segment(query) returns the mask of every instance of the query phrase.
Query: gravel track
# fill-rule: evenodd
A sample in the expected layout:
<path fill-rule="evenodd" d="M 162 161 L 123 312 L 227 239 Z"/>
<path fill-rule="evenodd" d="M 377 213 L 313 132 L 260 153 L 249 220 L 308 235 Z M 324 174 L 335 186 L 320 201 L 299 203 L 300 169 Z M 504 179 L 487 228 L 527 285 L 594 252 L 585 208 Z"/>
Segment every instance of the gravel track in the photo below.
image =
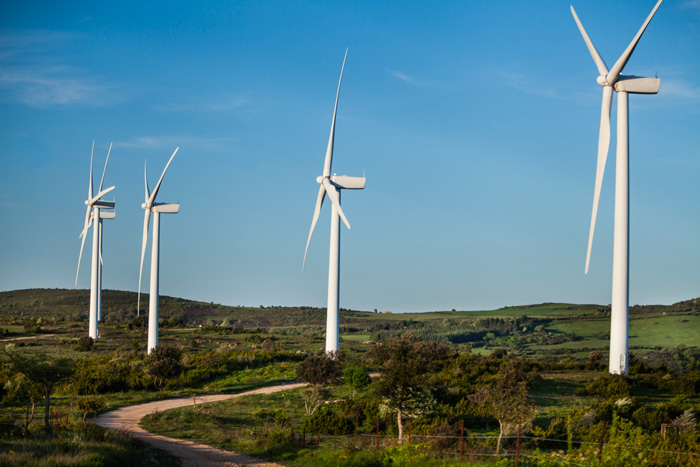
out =
<path fill-rule="evenodd" d="M 181 459 L 183 467 L 201 466 L 206 467 L 237 466 L 282 467 L 278 464 L 268 462 L 233 452 L 221 450 L 210 446 L 153 434 L 140 427 L 140 419 L 153 412 L 195 405 L 193 398 L 184 398 L 152 402 L 120 408 L 103 414 L 96 418 L 94 424 L 108 429 L 122 431 L 157 448 L 164 450 Z M 235 394 L 226 394 L 196 397 L 196 405 L 205 403 L 227 400 L 254 394 L 269 394 L 305 386 L 305 383 L 293 383 L 284 385 L 272 386 Z"/>

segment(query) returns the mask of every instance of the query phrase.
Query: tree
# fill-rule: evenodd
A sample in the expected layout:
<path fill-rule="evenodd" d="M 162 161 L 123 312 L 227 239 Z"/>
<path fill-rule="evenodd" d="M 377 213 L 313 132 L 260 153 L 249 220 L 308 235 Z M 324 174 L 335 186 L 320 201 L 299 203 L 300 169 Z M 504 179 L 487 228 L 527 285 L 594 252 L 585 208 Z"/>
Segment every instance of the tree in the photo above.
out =
<path fill-rule="evenodd" d="M 75 370 L 75 366 L 73 361 L 67 358 L 60 358 L 53 360 L 43 354 L 39 354 L 35 356 L 25 356 L 13 353 L 7 353 L 13 364 L 15 370 L 23 374 L 29 379 L 42 387 L 45 399 L 45 428 L 47 432 L 51 432 L 50 419 L 50 397 L 56 385 L 66 380 L 72 375 Z"/>
<path fill-rule="evenodd" d="M 23 373 L 15 373 L 12 377 L 8 378 L 3 388 L 4 392 L 2 399 L 2 403 L 12 403 L 26 405 L 24 416 L 24 423 L 19 426 L 22 432 L 26 434 L 34 418 L 35 408 L 35 403 L 43 397 L 43 391 L 40 385 L 26 377 Z"/>
<path fill-rule="evenodd" d="M 494 377 L 491 384 L 487 386 L 482 386 L 469 398 L 487 412 L 498 420 L 500 429 L 497 447 L 497 453 L 501 450 L 503 434 L 509 434 L 520 425 L 527 424 L 534 418 L 535 407 L 528 395 L 528 379 L 526 374 L 515 359 L 510 359 L 502 364 L 498 372 Z"/>
<path fill-rule="evenodd" d="M 297 378 L 312 385 L 335 384 L 339 383 L 341 378 L 342 372 L 341 363 L 342 355 L 335 352 L 329 353 L 323 352 L 314 355 L 310 355 L 304 360 L 297 365 L 296 372 Z"/>
<path fill-rule="evenodd" d="M 352 399 L 354 400 L 356 392 L 365 388 L 371 383 L 371 379 L 369 375 L 361 368 L 355 367 L 349 367 L 344 371 L 343 379 L 346 385 L 350 387 L 352 391 Z"/>
<path fill-rule="evenodd" d="M 169 379 L 179 376 L 182 370 L 181 355 L 181 351 L 175 347 L 163 346 L 158 346 L 152 351 L 147 360 L 149 373 L 154 379 L 154 383 L 159 389 Z"/>
<path fill-rule="evenodd" d="M 84 427 L 87 422 L 87 417 L 90 413 L 94 413 L 95 415 L 106 407 L 106 402 L 104 398 L 99 396 L 92 396 L 80 399 L 78 402 L 78 408 L 83 414 L 83 418 L 82 416 Z"/>
<path fill-rule="evenodd" d="M 90 351 L 92 350 L 94 345 L 94 341 L 92 337 L 88 336 L 83 336 L 78 339 L 78 340 L 75 351 Z"/>
<path fill-rule="evenodd" d="M 301 391 L 301 394 L 304 401 L 305 411 L 305 415 L 308 416 L 312 415 L 325 401 L 330 398 L 331 392 L 328 388 L 322 385 L 312 385 L 312 386 Z"/>
<path fill-rule="evenodd" d="M 428 379 L 427 374 L 438 367 L 448 356 L 448 349 L 443 344 L 431 341 L 421 341 L 411 333 L 406 333 L 400 338 L 394 338 L 385 343 L 379 344 L 372 348 L 368 354 L 368 358 L 375 363 L 381 365 L 381 371 L 382 375 L 376 385 L 376 392 L 388 409 L 395 411 L 397 416 L 398 440 L 400 444 L 403 440 L 403 418 L 415 416 L 430 406 L 428 402 L 431 398 L 425 392 L 428 387 Z"/>

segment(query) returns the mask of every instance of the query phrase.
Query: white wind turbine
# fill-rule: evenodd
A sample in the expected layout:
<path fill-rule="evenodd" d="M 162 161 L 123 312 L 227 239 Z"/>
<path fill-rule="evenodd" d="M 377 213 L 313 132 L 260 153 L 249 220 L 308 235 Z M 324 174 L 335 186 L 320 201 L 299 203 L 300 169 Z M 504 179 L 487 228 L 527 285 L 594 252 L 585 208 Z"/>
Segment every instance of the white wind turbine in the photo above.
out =
<path fill-rule="evenodd" d="M 599 71 L 597 83 L 603 87 L 603 93 L 594 197 L 586 261 L 585 273 L 588 272 L 595 225 L 603 177 L 610 141 L 610 118 L 613 90 L 618 93 L 617 126 L 617 143 L 613 264 L 609 371 L 613 374 L 628 374 L 628 326 L 629 304 L 629 143 L 628 120 L 628 94 L 655 94 L 659 91 L 660 82 L 659 78 L 646 78 L 620 75 L 646 28 L 663 0 L 659 0 L 629 45 L 609 71 L 607 67 L 588 36 L 572 5 L 571 11 L 591 55 Z"/>
<path fill-rule="evenodd" d="M 338 350 L 339 344 L 339 253 L 340 238 L 339 217 L 350 230 L 350 225 L 341 208 L 340 195 L 340 189 L 364 189 L 366 178 L 362 177 L 341 176 L 331 175 L 336 115 L 340 88 L 347 52 L 346 48 L 337 91 L 329 140 L 327 148 L 322 176 L 317 177 L 316 181 L 320 186 L 311 226 L 306 246 L 302 267 L 303 271 L 310 240 L 318 218 L 326 193 L 332 202 L 329 265 L 327 314 L 326 352 L 334 352 Z"/>
<path fill-rule="evenodd" d="M 143 263 L 146 246 L 151 213 L 153 213 L 153 231 L 151 264 L 150 285 L 148 331 L 148 340 L 147 353 L 149 354 L 158 346 L 158 312 L 159 282 L 158 278 L 159 270 L 159 236 L 160 232 L 159 219 L 161 213 L 170 213 L 175 214 L 179 212 L 179 204 L 156 203 L 155 199 L 165 174 L 179 147 L 177 147 L 171 156 L 153 192 L 149 193 L 147 178 L 146 165 L 144 169 L 145 189 L 145 202 L 141 205 L 145 211 L 139 280 L 137 312 L 140 316 L 140 295 Z"/>
<path fill-rule="evenodd" d="M 88 190 L 88 197 L 85 203 L 87 207 L 84 226 L 79 238 L 82 238 L 75 284 L 77 284 L 81 259 L 85 241 L 89 227 L 96 220 L 93 230 L 91 281 L 89 320 L 89 337 L 94 339 L 98 338 L 98 323 L 101 306 L 101 268 L 100 264 L 101 258 L 101 222 L 107 213 L 102 213 L 101 209 L 114 209 L 115 201 L 102 201 L 101 197 L 116 187 L 112 186 L 106 189 L 102 189 L 108 161 L 111 152 L 112 144 L 110 146 L 97 195 L 93 196 L 93 165 L 94 143 L 93 139 L 91 154 L 90 175 Z"/>

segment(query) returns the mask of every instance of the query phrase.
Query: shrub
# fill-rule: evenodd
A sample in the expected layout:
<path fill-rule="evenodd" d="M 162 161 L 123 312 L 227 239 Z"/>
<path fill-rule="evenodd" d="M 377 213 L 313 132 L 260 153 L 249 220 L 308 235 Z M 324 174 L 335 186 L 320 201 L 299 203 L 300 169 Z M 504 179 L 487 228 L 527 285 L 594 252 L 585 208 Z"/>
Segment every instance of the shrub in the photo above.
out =
<path fill-rule="evenodd" d="M 78 339 L 77 344 L 75 350 L 78 351 L 88 351 L 92 350 L 94 345 L 94 341 L 92 337 L 87 336 L 83 336 Z"/>
<path fill-rule="evenodd" d="M 296 371 L 297 378 L 302 381 L 313 385 L 324 384 L 337 384 L 341 378 L 341 365 L 339 356 L 333 355 L 324 352 L 314 355 L 310 355 L 297 366 Z"/>
<path fill-rule="evenodd" d="M 181 351 L 175 347 L 165 346 L 159 346 L 153 349 L 147 360 L 149 374 L 154 378 L 154 382 L 157 387 L 162 387 L 164 383 L 171 379 L 176 378 L 182 372 Z"/>
<path fill-rule="evenodd" d="M 354 425 L 346 418 L 339 413 L 334 408 L 327 406 L 322 406 L 310 416 L 304 419 L 304 428 L 308 434 L 321 432 L 323 434 L 334 434 L 337 428 L 338 435 L 353 433 Z"/>

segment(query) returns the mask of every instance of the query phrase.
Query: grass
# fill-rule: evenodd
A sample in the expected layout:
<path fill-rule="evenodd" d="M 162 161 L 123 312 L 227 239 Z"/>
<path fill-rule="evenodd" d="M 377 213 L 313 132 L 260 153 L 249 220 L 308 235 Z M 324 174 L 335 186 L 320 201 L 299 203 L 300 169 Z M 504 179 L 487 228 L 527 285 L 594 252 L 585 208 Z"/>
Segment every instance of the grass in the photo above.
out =
<path fill-rule="evenodd" d="M 342 348 L 351 360 L 362 361 L 362 355 L 370 346 L 361 342 L 377 339 L 378 330 L 387 338 L 409 332 L 424 332 L 423 338 L 446 341 L 452 332 L 468 332 L 478 320 L 489 318 L 530 318 L 512 334 L 501 335 L 500 346 L 488 341 L 451 346 L 463 350 L 474 344 L 473 353 L 488 354 L 496 347 L 530 358 L 585 359 L 592 349 L 602 350 L 606 358 L 609 328 L 609 310 L 599 305 L 547 304 L 483 311 L 449 311 L 409 314 L 389 314 L 341 310 Z M 263 340 L 270 339 L 276 349 L 293 352 L 314 352 L 324 347 L 325 310 L 307 307 L 230 307 L 161 296 L 162 317 L 180 317 L 189 327 L 160 327 L 160 343 L 196 353 L 219 349 L 250 350 L 260 348 Z M 125 323 L 135 315 L 135 293 L 105 290 L 103 306 L 105 318 L 114 322 L 100 323 L 100 336 L 91 352 L 75 351 L 78 337 L 86 334 L 87 291 L 37 290 L 0 292 L 0 327 L 8 331 L 7 337 L 27 336 L 21 319 L 41 317 L 42 334 L 35 339 L 0 344 L 31 353 L 40 351 L 50 355 L 78 359 L 132 352 L 135 341 L 139 352 L 145 352 L 146 330 L 128 330 Z M 217 424 L 252 427 L 256 420 L 255 409 L 285 410 L 298 421 L 302 419 L 303 407 L 297 391 L 286 395 L 260 396 L 204 406 L 193 412 L 191 408 L 161 414 L 150 422 L 179 436 L 178 430 L 195 440 L 282 461 L 287 465 L 381 465 L 387 460 L 380 453 L 360 452 L 344 447 L 338 451 L 295 448 L 291 453 L 277 445 L 251 438 L 231 436 Z M 630 323 L 630 348 L 635 355 L 686 345 L 689 349 L 700 349 L 700 320 L 696 300 L 667 307 L 634 308 Z M 0 465 L 49 465 L 52 455 L 62 465 L 112 465 L 110 459 L 122 459 L 115 440 L 96 440 L 78 435 L 74 443 L 62 435 L 55 442 L 48 439 L 12 440 L 0 445 Z M 106 395 L 108 409 L 166 398 L 189 397 L 193 394 L 234 393 L 295 380 L 294 363 L 283 362 L 259 367 L 242 369 L 217 380 L 181 390 L 154 390 L 130 391 Z M 564 416 L 574 407 L 591 404 L 593 398 L 576 395 L 576 390 L 597 377 L 599 372 L 572 372 L 546 373 L 532 388 L 532 395 L 538 406 L 538 422 Z M 508 340 L 531 336 L 538 325 L 553 335 L 576 334 L 577 339 L 550 345 L 526 344 L 510 345 Z M 54 407 L 62 411 L 77 406 L 69 386 L 59 389 L 52 399 Z M 670 396 L 647 388 L 637 388 L 633 394 L 643 404 L 657 404 L 668 400 Z M 444 465 L 420 457 L 419 452 L 407 450 L 391 454 L 406 460 L 400 465 Z M 32 464 L 27 452 L 40 452 L 44 444 L 46 448 L 45 460 Z M 221 327 L 199 325 L 225 321 L 239 327 L 234 331 Z M 18 414 L 23 407 L 3 407 Z M 297 421 L 294 428 L 297 435 L 302 426 Z M 84 446 L 84 453 L 69 447 Z M 146 465 L 125 461 L 121 465 Z M 348 397 L 341 391 L 337 397 Z"/>
<path fill-rule="evenodd" d="M 148 446 L 124 433 L 109 431 L 89 424 L 86 428 L 79 428 L 50 435 L 36 433 L 28 438 L 18 438 L 0 439 L 0 467 L 9 466 L 39 467 L 50 466 L 93 466 L 116 467 L 130 466 L 139 467 L 180 466 L 180 460 L 167 453 Z"/>

